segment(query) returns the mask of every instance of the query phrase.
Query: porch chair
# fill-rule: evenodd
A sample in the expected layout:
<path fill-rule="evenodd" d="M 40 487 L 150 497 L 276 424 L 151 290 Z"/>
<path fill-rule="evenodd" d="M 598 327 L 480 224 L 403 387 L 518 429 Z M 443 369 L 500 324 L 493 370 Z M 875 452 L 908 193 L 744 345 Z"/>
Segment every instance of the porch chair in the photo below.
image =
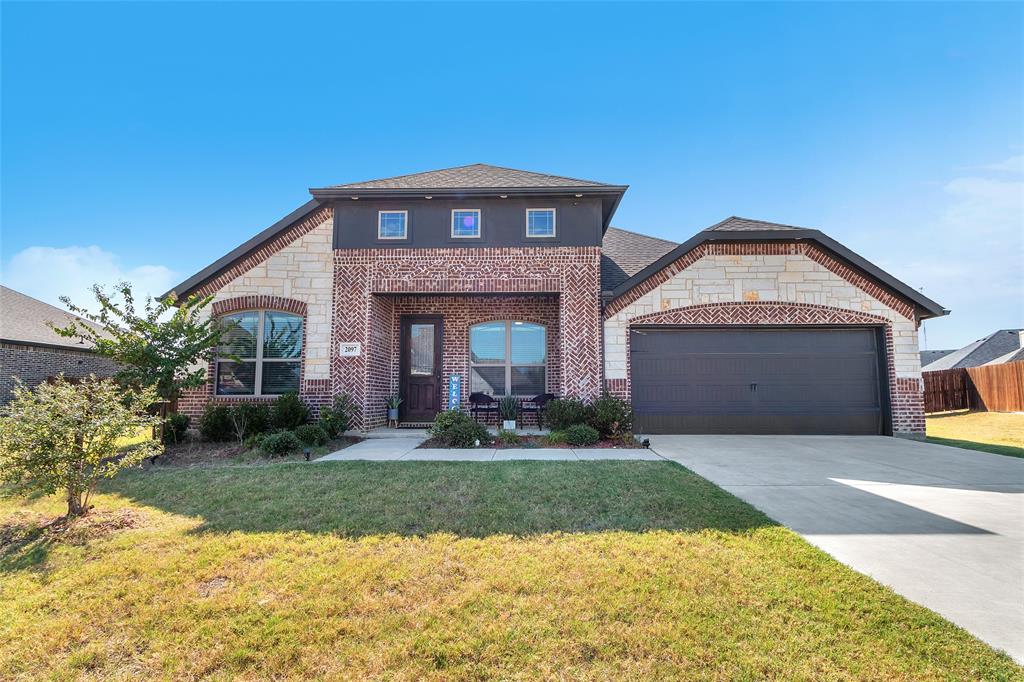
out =
<path fill-rule="evenodd" d="M 536 414 L 537 426 L 538 430 L 542 427 L 543 413 L 548 402 L 558 399 L 553 393 L 546 393 L 535 396 L 531 399 L 523 401 L 520 405 L 520 410 L 521 414 L 532 413 Z"/>
<path fill-rule="evenodd" d="M 470 411 L 474 421 L 479 421 L 478 416 L 480 413 L 487 414 L 497 414 L 499 410 L 499 405 L 497 400 L 491 396 L 484 393 L 476 392 L 469 395 Z"/>

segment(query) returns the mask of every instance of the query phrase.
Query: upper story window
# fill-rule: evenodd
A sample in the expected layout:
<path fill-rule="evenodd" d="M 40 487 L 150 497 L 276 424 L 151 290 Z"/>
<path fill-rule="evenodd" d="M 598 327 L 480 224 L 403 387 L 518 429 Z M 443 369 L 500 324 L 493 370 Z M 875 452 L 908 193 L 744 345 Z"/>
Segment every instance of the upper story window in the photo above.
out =
<path fill-rule="evenodd" d="M 378 211 L 378 239 L 406 239 L 408 234 L 407 230 L 408 216 L 408 212 L 404 210 L 398 210 L 394 211 Z"/>
<path fill-rule="evenodd" d="M 476 238 L 481 236 L 481 213 L 480 209 L 452 209 L 451 234 L 451 238 Z"/>
<path fill-rule="evenodd" d="M 497 321 L 474 325 L 470 329 L 471 392 L 480 392 L 495 396 L 514 395 L 531 397 L 545 392 L 546 382 L 546 330 L 544 326 L 522 321 Z"/>
<path fill-rule="evenodd" d="M 278 395 L 299 390 L 303 322 L 301 316 L 272 310 L 253 310 L 224 315 L 221 319 L 229 326 L 222 340 L 221 355 L 235 358 L 218 358 L 216 365 L 216 395 Z"/>
<path fill-rule="evenodd" d="M 555 237 L 556 233 L 556 212 L 554 208 L 540 208 L 538 209 L 527 209 L 526 214 L 526 237 Z"/>

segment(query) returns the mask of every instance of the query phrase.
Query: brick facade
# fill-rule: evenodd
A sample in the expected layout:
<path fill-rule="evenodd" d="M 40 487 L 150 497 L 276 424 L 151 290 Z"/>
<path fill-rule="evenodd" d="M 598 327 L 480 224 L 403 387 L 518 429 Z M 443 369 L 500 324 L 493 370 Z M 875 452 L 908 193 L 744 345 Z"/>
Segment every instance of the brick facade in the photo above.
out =
<path fill-rule="evenodd" d="M 97 355 L 89 350 L 48 346 L 9 343 L 3 342 L 0 346 L 0 405 L 6 404 L 13 396 L 15 377 L 31 388 L 60 373 L 69 378 L 80 378 L 93 374 L 100 377 L 107 377 L 116 373 L 116 365 L 110 360 Z"/>
<path fill-rule="evenodd" d="M 468 344 L 461 340 L 471 320 L 518 319 L 548 323 L 557 315 L 557 335 L 550 335 L 558 343 L 548 362 L 549 384 L 555 376 L 562 394 L 593 398 L 600 393 L 600 250 L 595 247 L 549 247 L 545 248 L 378 249 L 339 250 L 335 252 L 334 325 L 333 349 L 343 342 L 360 342 L 364 346 L 361 356 L 341 358 L 335 352 L 332 362 L 333 393 L 348 392 L 365 411 L 356 422 L 367 429 L 385 422 L 384 401 L 397 384 L 397 321 L 401 314 L 426 314 L 431 308 L 451 311 L 456 322 L 446 324 L 445 386 L 452 371 L 459 371 L 467 379 Z M 533 314 L 524 318 L 531 298 Z M 407 296 L 411 294 L 437 294 L 433 296 Z"/>
<path fill-rule="evenodd" d="M 604 387 L 615 395 L 630 396 L 628 329 L 640 324 L 749 324 L 865 324 L 884 328 L 894 431 L 900 435 L 923 435 L 924 426 L 915 311 L 910 304 L 812 242 L 707 242 L 690 251 L 600 311 L 600 247 L 401 248 L 333 249 L 331 208 L 317 210 L 203 285 L 197 293 L 214 295 L 213 313 L 218 315 L 235 310 L 263 308 L 291 311 L 304 317 L 304 335 L 300 396 L 315 409 L 343 391 L 352 396 L 361 409 L 354 426 L 368 429 L 385 423 L 385 397 L 398 391 L 401 315 L 438 314 L 444 318 L 443 386 L 454 373 L 464 378 L 464 398 L 469 394 L 468 328 L 478 322 L 509 319 L 542 323 L 548 330 L 547 388 L 556 394 L 592 398 Z M 249 397 L 214 398 L 212 385 L 181 398 L 181 410 L 196 416 L 208 401 L 238 402 Z M 341 342 L 360 342 L 363 350 L 357 357 L 339 357 Z"/>

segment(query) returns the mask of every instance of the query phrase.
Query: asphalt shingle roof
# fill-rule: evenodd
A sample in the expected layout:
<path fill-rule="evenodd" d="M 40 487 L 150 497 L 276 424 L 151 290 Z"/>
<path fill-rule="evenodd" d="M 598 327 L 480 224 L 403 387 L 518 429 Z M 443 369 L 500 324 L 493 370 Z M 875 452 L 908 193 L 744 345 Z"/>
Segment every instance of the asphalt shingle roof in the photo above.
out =
<path fill-rule="evenodd" d="M 404 175 L 380 179 L 331 186 L 331 189 L 370 189 L 421 190 L 508 188 L 547 188 L 560 189 L 614 187 L 605 183 L 494 166 L 486 164 L 474 164 L 463 166 Z"/>
<path fill-rule="evenodd" d="M 609 227 L 605 234 L 602 248 L 601 269 L 601 287 L 603 291 L 610 291 L 620 284 L 679 245 L 673 242 L 613 227 Z"/>
<path fill-rule="evenodd" d="M 1020 329 L 1005 329 L 997 331 L 947 355 L 938 359 L 923 367 L 921 371 L 933 371 L 956 368 L 979 366 L 1009 355 L 1022 347 L 1021 334 L 1024 330 Z"/>
<path fill-rule="evenodd" d="M 919 351 L 921 366 L 923 367 L 942 358 L 952 353 L 956 352 L 956 349 L 949 349 L 947 350 L 923 350 Z"/>
<path fill-rule="evenodd" d="M 705 231 L 726 231 L 735 232 L 758 231 L 793 230 L 801 230 L 806 228 L 738 217 L 733 216 L 723 221 L 705 229 Z"/>
<path fill-rule="evenodd" d="M 58 326 L 65 326 L 72 320 L 84 323 L 100 330 L 98 326 L 68 312 L 4 286 L 0 286 L 0 339 L 30 344 L 35 343 L 67 347 L 82 350 L 91 347 L 80 343 L 76 339 L 62 337 L 54 332 L 46 323 L 52 323 Z"/>

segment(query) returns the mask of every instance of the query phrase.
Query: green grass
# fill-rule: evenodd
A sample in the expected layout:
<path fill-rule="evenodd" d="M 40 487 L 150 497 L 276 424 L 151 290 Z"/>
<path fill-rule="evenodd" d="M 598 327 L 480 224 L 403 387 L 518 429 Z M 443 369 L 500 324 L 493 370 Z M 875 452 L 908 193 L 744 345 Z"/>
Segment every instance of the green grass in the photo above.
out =
<path fill-rule="evenodd" d="M 939 617 L 843 566 L 746 504 L 675 464 L 649 462 L 339 463 L 134 470 L 105 485 L 95 515 L 73 532 L 39 531 L 38 523 L 61 510 L 55 497 L 0 503 L 0 668 L 9 677 L 60 679 L 266 679 L 270 678 L 501 679 L 1020 679 L 1021 670 L 1008 659 Z"/>
<path fill-rule="evenodd" d="M 1009 456 L 1024 458 L 1024 414 L 962 411 L 930 415 L 926 417 L 927 440 L 935 443 Z"/>

